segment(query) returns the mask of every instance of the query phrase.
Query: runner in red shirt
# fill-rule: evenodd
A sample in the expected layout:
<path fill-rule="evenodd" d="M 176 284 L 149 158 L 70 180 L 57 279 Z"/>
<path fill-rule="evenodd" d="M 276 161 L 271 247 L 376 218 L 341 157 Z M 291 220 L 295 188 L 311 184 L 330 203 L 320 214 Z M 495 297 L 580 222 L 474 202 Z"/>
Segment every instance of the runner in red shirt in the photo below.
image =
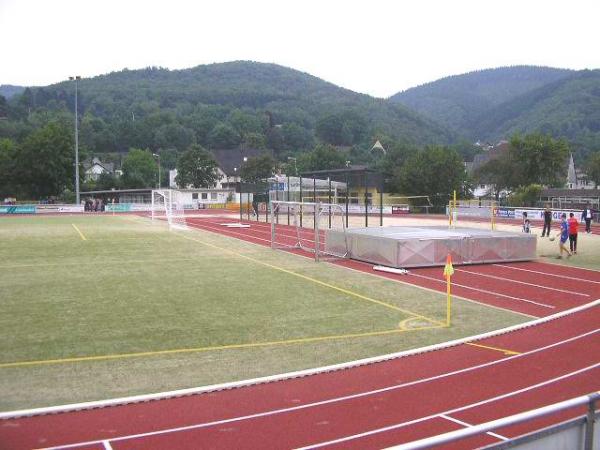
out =
<path fill-rule="evenodd" d="M 570 245 L 570 249 L 573 254 L 577 254 L 577 247 L 578 225 L 578 220 L 574 217 L 574 213 L 570 213 L 570 216 L 568 220 L 569 239 Z"/>

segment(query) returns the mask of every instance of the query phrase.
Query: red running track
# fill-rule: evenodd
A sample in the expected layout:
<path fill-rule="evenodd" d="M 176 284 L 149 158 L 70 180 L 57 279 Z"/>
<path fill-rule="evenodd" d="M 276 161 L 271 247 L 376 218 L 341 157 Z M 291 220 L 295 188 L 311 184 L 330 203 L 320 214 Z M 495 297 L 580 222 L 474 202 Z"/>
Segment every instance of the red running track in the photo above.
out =
<path fill-rule="evenodd" d="M 338 371 L 165 400 L 0 421 L 0 448 L 17 450 L 28 448 L 138 449 L 255 448 L 316 448 L 373 449 L 406 442 L 532 409 L 598 390 L 600 386 L 600 303 L 557 319 L 478 341 L 476 346 L 469 343 Z M 509 427 L 456 444 L 450 448 L 472 448 L 517 436 L 549 423 L 561 421 L 583 411 L 573 410 L 530 424 Z M 502 348 L 520 353 L 510 356 L 491 348 Z"/>
<path fill-rule="evenodd" d="M 530 262 L 463 266 L 457 266 L 452 281 L 454 294 L 461 297 L 497 307 L 530 315 L 536 317 L 541 317 L 588 303 L 600 297 L 600 272 L 596 271 L 534 261 Z M 270 246 L 271 237 L 270 224 L 262 222 L 245 221 L 241 223 L 250 224 L 250 228 L 228 228 L 219 224 L 239 221 L 214 217 L 206 218 L 187 218 L 187 225 L 265 246 Z M 441 268 L 427 268 L 411 269 L 408 275 L 400 275 L 373 271 L 373 265 L 353 260 L 336 260 L 335 264 L 379 276 L 435 290 L 445 293 L 446 283 Z M 278 242 L 284 244 L 293 244 L 296 233 L 295 228 L 284 225 L 278 225 Z M 303 230 L 301 236 L 308 246 L 312 243 L 313 230 Z M 304 256 L 312 256 L 307 252 L 293 251 Z"/>

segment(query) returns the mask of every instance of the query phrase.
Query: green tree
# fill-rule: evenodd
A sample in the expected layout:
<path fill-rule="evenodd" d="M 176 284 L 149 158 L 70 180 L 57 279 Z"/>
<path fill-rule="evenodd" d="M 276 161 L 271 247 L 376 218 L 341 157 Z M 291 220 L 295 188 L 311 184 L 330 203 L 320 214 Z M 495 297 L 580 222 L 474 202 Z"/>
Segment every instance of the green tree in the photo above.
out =
<path fill-rule="evenodd" d="M 352 133 L 349 127 L 346 126 L 341 116 L 337 114 L 330 114 L 319 119 L 316 125 L 316 134 L 323 142 L 335 145 L 348 145 L 352 143 Z"/>
<path fill-rule="evenodd" d="M 4 138 L 0 138 L 0 202 L 7 196 L 16 196 L 15 175 L 14 171 L 15 169 L 15 160 L 17 148 L 15 142 L 10 139 Z"/>
<path fill-rule="evenodd" d="M 518 185 L 517 179 L 518 175 L 514 162 L 506 154 L 499 157 L 492 159 L 480 167 L 476 172 L 474 176 L 477 182 L 482 184 L 493 185 L 493 194 L 496 200 L 498 201 L 502 191 L 509 190 L 514 186 Z"/>
<path fill-rule="evenodd" d="M 244 144 L 246 148 L 259 149 L 266 149 L 266 139 L 264 135 L 260 133 L 252 133 L 246 133 L 244 140 Z"/>
<path fill-rule="evenodd" d="M 339 169 L 345 167 L 346 158 L 344 154 L 331 145 L 323 144 L 319 144 L 310 152 L 300 155 L 297 160 L 298 172 L 307 171 L 323 170 L 334 169 Z"/>
<path fill-rule="evenodd" d="M 219 123 L 212 129 L 208 136 L 208 140 L 210 148 L 217 149 L 229 149 L 237 147 L 240 143 L 241 139 L 240 135 L 230 126 L 223 123 Z"/>
<path fill-rule="evenodd" d="M 509 196 L 509 205 L 517 207 L 535 207 L 540 199 L 541 193 L 543 189 L 541 185 L 537 184 L 531 184 L 531 185 L 519 187 L 518 189 Z"/>
<path fill-rule="evenodd" d="M 0 120 L 5 119 L 8 115 L 8 106 L 6 98 L 4 96 L 0 95 Z"/>
<path fill-rule="evenodd" d="M 550 136 L 536 133 L 522 137 L 516 135 L 511 138 L 508 156 L 512 164 L 510 165 L 516 176 L 511 187 L 525 186 L 531 184 L 538 184 L 558 187 L 564 184 L 569 147 L 565 140 L 555 140 Z"/>
<path fill-rule="evenodd" d="M 314 139 L 310 131 L 294 123 L 287 123 L 283 125 L 282 130 L 285 147 L 290 150 L 308 149 L 313 146 Z"/>
<path fill-rule="evenodd" d="M 589 179 L 595 183 L 596 189 L 600 184 L 600 150 L 590 154 L 586 162 L 585 167 L 586 173 Z"/>
<path fill-rule="evenodd" d="M 72 189 L 74 182 L 74 150 L 72 130 L 64 123 L 52 122 L 30 134 L 24 141 L 17 152 L 15 165 L 19 182 L 26 194 L 36 198 L 42 198 L 60 195 L 67 187 Z"/>
<path fill-rule="evenodd" d="M 217 164 L 212 155 L 212 154 L 199 145 L 196 144 L 189 147 L 179 158 L 177 162 L 177 176 L 175 181 L 179 187 L 184 187 L 191 186 L 196 188 L 209 187 L 215 183 L 218 177 L 217 170 Z"/>
<path fill-rule="evenodd" d="M 556 140 L 549 136 L 540 134 L 531 134 L 523 137 L 516 135 L 511 138 L 508 150 L 497 157 L 492 159 L 478 169 L 476 176 L 480 182 L 494 185 L 495 195 L 497 199 L 502 190 L 513 190 L 534 184 L 550 186 L 563 186 L 569 150 L 568 144 L 562 140 Z"/>
<path fill-rule="evenodd" d="M 139 149 L 130 149 L 122 164 L 123 178 L 122 176 L 123 187 L 128 188 L 149 188 L 157 185 L 158 169 L 157 164 L 150 151 Z"/>
<path fill-rule="evenodd" d="M 107 173 L 106 172 L 101 174 L 96 181 L 95 188 L 99 190 L 103 190 L 118 189 L 122 187 L 121 179 L 113 174 Z"/>
<path fill-rule="evenodd" d="M 469 196 L 470 193 L 465 191 L 466 172 L 463 161 L 456 151 L 448 148 L 433 146 L 424 149 L 408 158 L 405 163 L 395 174 L 394 184 L 403 195 L 429 195 L 433 203 L 437 205 L 443 205 L 448 201 L 449 197 L 455 189 L 462 197 Z"/>
<path fill-rule="evenodd" d="M 243 181 L 254 183 L 269 178 L 273 173 L 275 164 L 275 160 L 268 154 L 249 158 L 246 162 L 242 164 L 241 171 L 241 177 Z"/>
<path fill-rule="evenodd" d="M 182 151 L 197 142 L 196 141 L 195 133 L 191 130 L 186 128 L 178 124 L 175 123 L 171 124 L 167 124 L 159 127 L 154 134 L 154 148 L 174 148 Z"/>
<path fill-rule="evenodd" d="M 258 117 L 254 114 L 245 112 L 235 108 L 228 116 L 227 121 L 240 136 L 245 137 L 249 133 L 262 133 L 263 129 L 263 125 Z"/>

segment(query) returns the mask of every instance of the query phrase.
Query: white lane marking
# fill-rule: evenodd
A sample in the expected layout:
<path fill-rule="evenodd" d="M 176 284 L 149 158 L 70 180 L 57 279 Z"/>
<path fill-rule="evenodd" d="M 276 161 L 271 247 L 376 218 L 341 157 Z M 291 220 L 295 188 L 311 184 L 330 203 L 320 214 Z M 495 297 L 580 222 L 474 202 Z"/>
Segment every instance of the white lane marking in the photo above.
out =
<path fill-rule="evenodd" d="M 504 363 L 511 360 L 538 353 L 591 335 L 600 332 L 600 328 L 579 335 L 520 354 L 457 370 L 422 379 L 349 395 L 292 407 L 278 409 L 242 416 L 185 426 L 111 438 L 112 442 L 128 440 L 185 431 L 264 417 L 296 411 L 355 399 L 392 391 L 445 378 Z M 103 440 L 89 441 L 47 448 L 46 450 L 58 450 L 98 444 Z M 473 406 L 487 403 L 487 400 L 456 409 L 444 412 L 446 415 Z M 416 423 L 438 415 L 439 413 L 434 415 L 408 422 L 406 424 Z M 515 392 L 515 393 L 532 389 L 538 385 L 534 385 Z M 493 399 L 513 395 L 513 393 L 508 393 Z M 600 366 L 600 362 L 590 367 Z M 552 380 L 541 383 L 547 385 Z"/>
<path fill-rule="evenodd" d="M 443 414 L 446 415 L 451 414 L 504 399 L 513 396 L 554 383 L 570 377 L 575 376 L 590 370 L 600 367 L 600 363 L 595 364 L 557 377 L 519 390 L 493 397 L 485 400 L 435 414 L 410 421 L 381 428 L 325 442 L 318 443 L 295 449 L 298 450 L 304 450 L 313 449 L 357 439 L 401 428 L 418 423 L 433 419 L 439 417 Z"/>
<path fill-rule="evenodd" d="M 494 295 L 518 301 L 534 304 L 546 308 L 555 309 L 555 306 L 545 304 L 522 298 L 507 295 L 496 292 L 468 286 L 457 283 L 452 283 L 453 286 L 457 286 L 476 291 Z M 408 276 L 414 276 L 431 280 L 441 283 L 446 283 L 446 281 L 420 274 L 417 274 L 413 272 L 409 272 Z"/>
<path fill-rule="evenodd" d="M 113 450 L 112 446 L 111 446 L 109 441 L 108 440 L 104 440 L 103 442 L 102 440 L 102 445 L 103 445 L 105 450 Z"/>
<path fill-rule="evenodd" d="M 600 284 L 600 281 L 596 281 L 565 275 L 555 274 L 557 273 L 546 272 L 523 268 L 510 266 L 502 264 L 492 264 L 495 266 L 502 267 L 510 269 L 517 270 L 544 275 L 571 280 L 587 282 L 596 284 Z M 586 270 L 593 271 L 592 269 L 588 269 L 577 267 L 578 270 Z M 563 266 L 557 265 L 553 265 L 556 267 L 561 267 Z"/>
<path fill-rule="evenodd" d="M 584 296 L 585 297 L 590 297 L 590 295 L 572 291 L 555 288 L 545 286 L 537 284 L 525 282 L 493 275 L 471 271 L 461 268 L 456 268 L 455 271 L 457 271 L 475 275 L 499 280 L 507 282 L 516 283 L 536 287 L 542 289 L 550 290 L 564 293 L 572 295 Z"/>
<path fill-rule="evenodd" d="M 439 417 L 443 418 L 447 420 L 458 424 L 463 426 L 467 428 L 471 428 L 474 426 L 473 425 L 450 416 L 445 414 L 441 414 Z M 484 433 L 497 438 L 501 440 L 507 441 L 510 439 L 506 437 L 490 431 L 491 432 L 489 432 Z"/>

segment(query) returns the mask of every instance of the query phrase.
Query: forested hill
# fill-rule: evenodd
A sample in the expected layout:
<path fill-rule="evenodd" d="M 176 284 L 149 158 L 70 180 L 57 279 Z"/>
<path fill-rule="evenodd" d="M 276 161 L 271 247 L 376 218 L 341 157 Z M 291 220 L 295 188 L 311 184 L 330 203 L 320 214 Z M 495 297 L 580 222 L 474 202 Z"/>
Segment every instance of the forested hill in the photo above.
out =
<path fill-rule="evenodd" d="M 390 98 L 392 102 L 401 103 L 447 126 L 472 139 L 485 139 L 488 137 L 478 135 L 476 123 L 491 110 L 499 105 L 512 100 L 526 93 L 571 75 L 575 72 L 569 70 L 529 66 L 516 66 L 493 69 L 488 69 L 445 78 L 398 93 Z"/>
<path fill-rule="evenodd" d="M 548 84 L 508 101 L 491 109 L 473 124 L 473 133 L 493 140 L 512 135 L 517 132 L 522 134 L 537 131 L 557 137 L 561 137 L 570 141 L 579 158 L 584 158 L 589 151 L 600 149 L 600 70 L 586 70 L 571 74 L 570 76 Z"/>
<path fill-rule="evenodd" d="M 153 149 L 172 148 L 182 151 L 195 142 L 210 148 L 235 148 L 240 145 L 263 147 L 290 154 L 302 149 L 310 149 L 319 141 L 341 146 L 371 146 L 375 136 L 387 136 L 420 145 L 436 143 L 445 144 L 455 141 L 456 135 L 433 121 L 425 118 L 403 106 L 346 90 L 307 74 L 277 65 L 249 62 L 231 62 L 199 66 L 184 70 L 170 70 L 159 68 L 120 71 L 79 81 L 79 111 L 81 115 L 81 142 L 92 153 L 124 151 L 132 147 Z M 14 120 L 30 111 L 39 114 L 56 111 L 73 111 L 74 82 L 64 82 L 42 88 L 27 89 L 22 96 L 11 101 Z"/>
<path fill-rule="evenodd" d="M 0 85 L 0 95 L 8 99 L 14 96 L 15 95 L 20 94 L 24 91 L 25 87 L 12 85 Z"/>

